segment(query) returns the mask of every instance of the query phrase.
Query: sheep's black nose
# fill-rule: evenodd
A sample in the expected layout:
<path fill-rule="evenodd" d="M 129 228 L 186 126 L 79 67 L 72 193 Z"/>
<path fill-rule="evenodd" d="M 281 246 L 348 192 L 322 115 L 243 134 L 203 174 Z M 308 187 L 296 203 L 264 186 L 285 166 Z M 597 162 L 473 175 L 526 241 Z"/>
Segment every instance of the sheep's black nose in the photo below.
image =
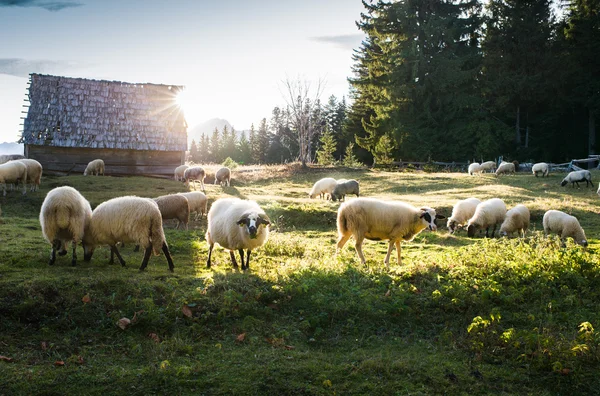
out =
<path fill-rule="evenodd" d="M 256 234 L 257 230 L 258 229 L 254 226 L 250 226 L 248 229 L 250 234 Z"/>

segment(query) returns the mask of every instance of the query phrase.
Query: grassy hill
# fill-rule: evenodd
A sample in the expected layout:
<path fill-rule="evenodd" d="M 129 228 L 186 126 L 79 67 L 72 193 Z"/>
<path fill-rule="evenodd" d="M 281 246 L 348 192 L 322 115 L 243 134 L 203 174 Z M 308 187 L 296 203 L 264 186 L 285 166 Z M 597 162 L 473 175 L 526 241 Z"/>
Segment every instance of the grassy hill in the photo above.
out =
<path fill-rule="evenodd" d="M 213 268 L 207 271 L 206 219 L 190 223 L 190 230 L 176 230 L 170 221 L 164 227 L 175 265 L 175 274 L 169 274 L 164 256 L 153 256 L 145 273 L 137 271 L 144 253 L 134 253 L 131 245 L 120 249 L 129 266 L 108 265 L 109 249 L 99 248 L 91 262 L 70 266 L 70 256 L 58 258 L 54 267 L 47 266 L 51 246 L 43 240 L 38 219 L 39 209 L 47 190 L 65 184 L 77 188 L 94 207 L 108 198 L 132 194 L 151 197 L 185 190 L 185 185 L 174 181 L 136 177 L 44 177 L 41 191 L 23 196 L 13 191 L 0 200 L 0 356 L 0 394 L 325 394 L 596 394 L 599 388 L 600 264 L 597 253 L 600 236 L 600 202 L 595 189 L 560 188 L 561 174 L 542 179 L 526 174 L 500 178 L 452 173 L 406 173 L 363 170 L 315 169 L 305 171 L 292 167 L 273 167 L 235 172 L 231 187 L 206 186 L 210 201 L 227 195 L 258 200 L 273 222 L 269 243 L 254 252 L 248 273 L 232 271 L 228 253 L 219 248 L 213 254 Z M 468 239 L 464 231 L 452 236 L 442 226 L 437 233 L 424 232 L 403 246 L 403 267 L 397 265 L 393 254 L 389 273 L 382 265 L 388 243 L 364 241 L 366 268 L 358 262 L 352 241 L 335 257 L 337 203 L 308 199 L 307 193 L 314 182 L 324 176 L 359 179 L 363 195 L 430 206 L 448 217 L 456 199 L 502 197 L 509 207 L 522 202 L 532 210 L 532 228 L 525 239 Z M 563 248 L 556 238 L 542 237 L 542 214 L 549 209 L 561 209 L 578 217 L 591 244 L 587 251 L 569 241 Z M 123 331 L 116 323 L 125 316 L 133 323 Z"/>

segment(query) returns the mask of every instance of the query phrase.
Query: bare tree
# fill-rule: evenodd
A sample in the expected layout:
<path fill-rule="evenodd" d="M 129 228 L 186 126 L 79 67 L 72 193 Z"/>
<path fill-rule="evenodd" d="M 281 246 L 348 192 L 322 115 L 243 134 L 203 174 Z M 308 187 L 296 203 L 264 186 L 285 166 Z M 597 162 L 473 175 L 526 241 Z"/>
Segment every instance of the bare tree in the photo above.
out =
<path fill-rule="evenodd" d="M 325 84 L 320 78 L 314 90 L 313 90 L 309 81 L 302 80 L 298 77 L 295 81 L 288 78 L 283 82 L 284 86 L 284 90 L 283 95 L 289 109 L 291 125 L 295 133 L 299 148 L 299 157 L 303 167 L 306 167 L 307 162 L 311 162 L 311 148 L 313 140 L 320 129 L 320 121 L 315 115 L 319 113 L 315 111 L 319 103 L 319 98 L 324 88 Z"/>

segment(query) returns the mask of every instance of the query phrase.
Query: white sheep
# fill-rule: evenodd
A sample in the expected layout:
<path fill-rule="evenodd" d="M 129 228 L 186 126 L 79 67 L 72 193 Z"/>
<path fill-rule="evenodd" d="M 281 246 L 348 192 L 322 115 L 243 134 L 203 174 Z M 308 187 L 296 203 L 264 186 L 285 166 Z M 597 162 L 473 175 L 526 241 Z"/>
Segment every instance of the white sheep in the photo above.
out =
<path fill-rule="evenodd" d="M 11 162 L 0 164 L 0 181 L 3 185 L 3 195 L 6 196 L 6 185 L 9 183 L 13 183 L 17 184 L 19 181 L 23 183 L 23 195 L 25 195 L 27 191 L 26 183 L 28 177 L 27 166 L 23 163 L 19 161 L 11 161 Z"/>
<path fill-rule="evenodd" d="M 161 249 L 165 255 L 171 272 L 175 269 L 163 231 L 161 214 L 156 202 L 151 199 L 132 196 L 125 196 L 111 199 L 100 204 L 94 210 L 88 227 L 83 237 L 84 253 L 84 259 L 89 262 L 97 245 L 109 245 L 111 252 L 111 265 L 114 260 L 113 256 L 116 255 L 121 265 L 125 267 L 125 262 L 119 253 L 116 246 L 118 242 L 135 244 L 144 247 L 145 252 L 140 271 L 145 269 L 152 253 L 158 255 Z"/>
<path fill-rule="evenodd" d="M 207 206 L 208 200 L 205 194 L 201 192 L 197 191 L 192 191 L 194 192 L 179 193 L 187 198 L 190 210 L 190 214 L 195 212 L 195 216 L 194 220 L 196 220 L 203 215 L 207 215 Z"/>
<path fill-rule="evenodd" d="M 515 164 L 513 163 L 506 162 L 502 162 L 498 167 L 495 173 L 496 177 L 502 174 L 506 174 L 515 173 Z"/>
<path fill-rule="evenodd" d="M 184 195 L 178 194 L 169 194 L 171 195 L 160 196 L 154 199 L 158 206 L 163 220 L 177 219 L 178 223 L 175 229 L 178 229 L 180 225 L 186 229 L 188 229 L 188 225 L 190 210 L 188 199 Z"/>
<path fill-rule="evenodd" d="M 188 187 L 191 180 L 194 184 L 194 191 L 195 189 L 195 181 L 198 180 L 200 181 L 202 191 L 205 191 L 204 181 L 206 174 L 204 168 L 197 166 L 187 168 L 184 172 L 184 179 Z"/>
<path fill-rule="evenodd" d="M 43 168 L 41 164 L 37 161 L 33 159 L 20 159 L 16 160 L 25 164 L 27 168 L 27 181 L 31 184 L 30 191 L 37 191 L 41 182 L 42 172 L 43 174 Z"/>
<path fill-rule="evenodd" d="M 492 198 L 481 203 L 477 206 L 474 215 L 468 222 L 467 232 L 469 237 L 474 237 L 476 229 L 486 229 L 486 237 L 489 237 L 489 228 L 493 226 L 492 237 L 493 237 L 497 226 L 501 224 L 504 220 L 506 215 L 506 205 L 500 198 Z"/>
<path fill-rule="evenodd" d="M 468 168 L 468 173 L 469 175 L 473 175 L 476 173 L 482 173 L 483 171 L 480 164 L 475 162 L 474 162 L 470 164 Z"/>
<path fill-rule="evenodd" d="M 189 168 L 189 166 L 187 165 L 181 165 L 177 167 L 176 167 L 174 171 L 174 179 L 178 181 L 183 181 L 184 179 L 184 173 L 187 168 Z"/>
<path fill-rule="evenodd" d="M 105 167 L 104 161 L 101 159 L 96 159 L 94 160 L 89 162 L 85 169 L 83 174 L 84 176 L 91 175 L 96 175 L 96 176 L 100 174 L 104 175 Z"/>
<path fill-rule="evenodd" d="M 532 166 L 532 172 L 535 177 L 538 177 L 538 174 L 541 173 L 543 178 L 544 177 L 549 175 L 549 165 L 544 162 L 540 162 L 542 163 L 537 163 Z"/>
<path fill-rule="evenodd" d="M 474 215 L 476 208 L 481 202 L 478 198 L 467 198 L 459 201 L 454 205 L 451 216 L 447 222 L 447 227 L 451 235 L 457 230 L 467 224 L 468 220 Z"/>
<path fill-rule="evenodd" d="M 59 250 L 59 255 L 65 255 L 68 242 L 72 241 L 72 266 L 76 265 L 77 258 L 76 253 L 76 245 L 83 239 L 86 228 L 89 224 L 92 215 L 92 211 L 89 202 L 74 188 L 67 186 L 64 186 L 55 188 L 48 192 L 42 204 L 39 219 L 44 237 L 52 246 L 49 265 L 54 265 L 57 250 Z"/>
<path fill-rule="evenodd" d="M 270 219 L 255 201 L 247 200 L 241 200 L 237 198 L 225 198 L 218 200 L 212 205 L 207 217 L 208 223 L 206 238 L 209 245 L 209 251 L 207 263 L 207 267 L 210 268 L 212 251 L 215 243 L 230 251 L 230 255 L 233 267 L 238 268 L 233 250 L 238 250 L 241 262 L 242 270 L 249 269 L 249 263 L 251 250 L 260 247 L 267 241 L 269 234 Z M 244 261 L 244 249 L 248 249 L 245 263 Z"/>
<path fill-rule="evenodd" d="M 226 185 L 226 186 L 230 186 L 231 175 L 231 171 L 230 168 L 226 167 L 221 167 L 215 174 L 215 179 L 214 184 L 215 184 L 219 183 L 221 186 Z"/>
<path fill-rule="evenodd" d="M 524 239 L 525 233 L 529 227 L 530 223 L 530 211 L 525 205 L 519 204 L 513 208 L 507 211 L 506 214 L 505 219 L 500 228 L 500 234 L 504 236 L 508 236 L 514 232 L 518 232 Z"/>
<path fill-rule="evenodd" d="M 310 192 L 309 191 L 309 196 L 311 199 L 316 197 L 318 194 L 321 199 L 328 196 L 330 197 L 337 184 L 336 180 L 332 178 L 324 178 L 317 181 L 313 186 Z"/>
<path fill-rule="evenodd" d="M 483 172 L 490 170 L 493 173 L 496 168 L 496 162 L 494 161 L 487 161 L 485 162 L 484 162 L 480 165 L 482 173 Z"/>
<path fill-rule="evenodd" d="M 588 246 L 587 238 L 586 238 L 585 233 L 576 217 L 567 214 L 561 211 L 555 210 L 548 210 L 543 217 L 543 225 L 545 237 L 550 233 L 554 233 L 558 234 L 563 242 L 569 237 L 573 238 L 576 243 L 584 247 Z"/>
<path fill-rule="evenodd" d="M 568 183 L 572 183 L 573 189 L 576 183 L 579 188 L 579 182 L 586 181 L 586 187 L 590 186 L 594 187 L 593 183 L 591 179 L 591 172 L 587 170 L 581 170 L 577 171 L 573 171 L 568 174 L 561 182 L 561 186 L 565 187 Z"/>
<path fill-rule="evenodd" d="M 385 201 L 369 198 L 357 198 L 342 204 L 338 210 L 337 219 L 338 240 L 336 250 L 336 254 L 341 250 L 352 235 L 354 237 L 356 251 L 363 265 L 366 263 L 362 250 L 363 239 L 377 240 L 389 240 L 388 251 L 384 261 L 387 269 L 389 269 L 389 261 L 392 249 L 396 247 L 398 259 L 398 265 L 401 265 L 401 240 L 410 241 L 418 234 L 426 228 L 437 231 L 436 219 L 442 219 L 446 217 L 437 214 L 433 208 L 424 207 L 419 209 L 409 204 L 403 202 Z"/>
<path fill-rule="evenodd" d="M 7 154 L 5 155 L 0 155 L 0 164 L 1 164 L 14 160 L 23 159 L 27 158 L 23 155 L 17 154 Z"/>
<path fill-rule="evenodd" d="M 359 185 L 358 181 L 353 179 L 349 180 L 338 180 L 336 186 L 331 194 L 331 198 L 333 201 L 340 200 L 345 200 L 345 196 L 349 194 L 354 194 L 359 198 Z"/>

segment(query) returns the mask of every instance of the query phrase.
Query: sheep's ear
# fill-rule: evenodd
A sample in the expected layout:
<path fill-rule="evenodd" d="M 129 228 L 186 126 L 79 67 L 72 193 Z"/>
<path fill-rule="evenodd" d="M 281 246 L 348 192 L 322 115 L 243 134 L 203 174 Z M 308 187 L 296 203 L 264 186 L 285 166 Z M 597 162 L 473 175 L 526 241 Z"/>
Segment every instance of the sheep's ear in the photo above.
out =
<path fill-rule="evenodd" d="M 248 216 L 249 215 L 244 215 L 235 223 L 241 226 L 244 226 L 242 225 L 247 224 Z"/>
<path fill-rule="evenodd" d="M 262 213 L 258 215 L 258 220 L 259 224 L 269 225 L 271 224 L 270 219 L 266 214 L 262 214 Z"/>
<path fill-rule="evenodd" d="M 445 216 L 438 214 L 436 214 L 436 219 L 437 219 L 441 220 L 446 218 Z"/>
<path fill-rule="evenodd" d="M 421 213 L 419 217 L 422 218 L 428 213 L 426 208 L 421 208 L 420 207 Z"/>

